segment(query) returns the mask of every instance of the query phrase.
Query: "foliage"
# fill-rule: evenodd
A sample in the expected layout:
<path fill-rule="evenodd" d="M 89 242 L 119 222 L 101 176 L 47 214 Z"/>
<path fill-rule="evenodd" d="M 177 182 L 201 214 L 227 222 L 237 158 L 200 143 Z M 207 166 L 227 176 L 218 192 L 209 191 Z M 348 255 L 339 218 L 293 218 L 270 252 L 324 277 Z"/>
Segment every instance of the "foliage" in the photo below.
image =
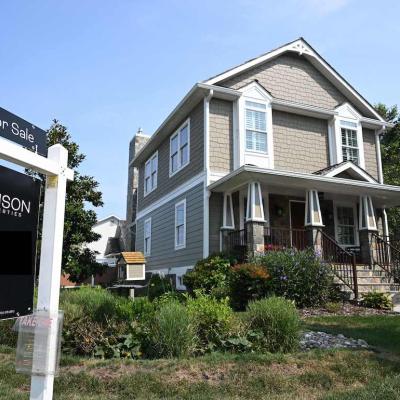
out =
<path fill-rule="evenodd" d="M 189 293 L 193 293 L 195 289 L 200 289 L 208 294 L 212 293 L 221 297 L 226 297 L 229 291 L 229 281 L 231 269 L 231 262 L 234 261 L 223 255 L 215 254 L 197 262 L 193 270 L 185 274 L 183 278 L 183 281 Z"/>
<path fill-rule="evenodd" d="M 174 290 L 172 283 L 170 278 L 162 276 L 158 274 L 153 274 L 150 279 L 148 286 L 148 297 L 150 301 L 152 301 L 165 294 L 170 292 Z"/>
<path fill-rule="evenodd" d="M 99 239 L 100 236 L 91 229 L 97 221 L 96 212 L 92 209 L 87 209 L 87 205 L 94 207 L 99 207 L 103 205 L 102 198 L 102 194 L 98 189 L 99 184 L 93 177 L 79 174 L 78 168 L 85 158 L 84 154 L 80 153 L 78 144 L 73 141 L 66 127 L 54 120 L 48 132 L 47 139 L 47 145 L 51 146 L 58 143 L 64 146 L 68 151 L 68 167 L 73 169 L 75 172 L 74 180 L 67 183 L 67 185 L 63 247 L 62 269 L 65 274 L 69 274 L 69 279 L 75 282 L 80 282 L 94 274 L 103 272 L 105 268 L 102 264 L 97 263 L 95 259 L 96 253 L 90 250 L 86 245 Z M 33 172 L 34 171 L 27 171 L 32 175 L 40 178 L 44 188 L 44 176 Z M 44 198 L 44 189 L 42 193 L 41 203 L 43 204 Z M 39 241 L 41 234 L 41 229 L 39 229 Z M 42 213 L 39 220 L 42 221 Z"/>
<path fill-rule="evenodd" d="M 325 304 L 325 308 L 328 312 L 332 313 L 336 313 L 340 311 L 342 307 L 342 303 L 338 302 L 334 302 L 330 301 Z"/>
<path fill-rule="evenodd" d="M 293 300 L 298 307 L 306 307 L 322 305 L 330 299 L 333 283 L 333 275 L 328 265 L 324 264 L 320 258 L 310 249 L 302 251 L 298 251 L 291 249 L 281 251 L 269 252 L 257 257 L 254 261 L 266 268 L 271 277 L 270 283 L 272 292 L 277 296 L 281 296 Z"/>
<path fill-rule="evenodd" d="M 230 289 L 231 303 L 234 309 L 239 310 L 244 310 L 249 301 L 259 299 L 268 295 L 270 289 L 269 282 L 271 277 L 264 266 L 250 263 L 245 264 L 238 264 L 232 267 L 230 282 Z"/>
<path fill-rule="evenodd" d="M 189 313 L 186 307 L 177 301 L 172 301 L 162 304 L 149 323 L 147 333 L 147 342 L 145 346 L 146 354 L 151 357 L 165 357 L 165 358 L 189 356 L 194 350 L 196 337 Z"/>
<path fill-rule="evenodd" d="M 361 305 L 362 305 L 369 308 L 382 309 L 391 310 L 393 307 L 393 303 L 389 295 L 390 294 L 385 293 L 375 292 L 370 292 L 362 295 Z"/>
<path fill-rule="evenodd" d="M 4 345 L 12 347 L 15 347 L 17 343 L 17 336 L 18 336 L 17 332 L 13 331 L 13 327 L 15 322 L 15 320 L 11 319 L 13 320 L 1 320 L 0 323 L 0 345 Z"/>
<path fill-rule="evenodd" d="M 273 352 L 289 352 L 294 350 L 298 347 L 299 341 L 300 320 L 296 309 L 293 303 L 283 298 L 274 297 L 250 302 L 247 308 L 247 315 L 250 328 L 263 334 L 263 347 L 266 351 Z"/>
<path fill-rule="evenodd" d="M 195 297 L 187 296 L 187 301 L 186 306 L 198 340 L 199 350 L 202 351 L 211 350 L 219 346 L 221 342 L 228 334 L 232 325 L 233 319 L 233 312 L 228 303 L 230 299 L 217 299 L 198 290 L 195 290 Z"/>
<path fill-rule="evenodd" d="M 383 136 L 381 142 L 381 153 L 383 169 L 384 181 L 385 183 L 393 185 L 400 185 L 400 114 L 397 106 L 388 107 L 380 102 L 374 107 L 385 120 L 394 124 L 394 127 L 387 130 Z M 390 233 L 397 238 L 400 237 L 400 209 L 396 207 L 387 210 L 387 213 Z"/>

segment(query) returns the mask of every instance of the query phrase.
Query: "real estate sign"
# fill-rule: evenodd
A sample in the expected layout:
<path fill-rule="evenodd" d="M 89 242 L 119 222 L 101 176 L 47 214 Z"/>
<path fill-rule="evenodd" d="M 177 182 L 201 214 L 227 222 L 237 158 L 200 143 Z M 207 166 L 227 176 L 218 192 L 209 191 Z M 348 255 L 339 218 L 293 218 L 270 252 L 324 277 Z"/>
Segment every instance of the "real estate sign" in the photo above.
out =
<path fill-rule="evenodd" d="M 0 319 L 12 318 L 32 313 L 35 270 L 35 263 L 40 187 L 40 182 L 33 178 L 0 165 Z"/>
<path fill-rule="evenodd" d="M 17 143 L 43 156 L 47 156 L 47 135 L 45 131 L 39 128 L 23 119 L 0 107 L 0 136 Z"/>

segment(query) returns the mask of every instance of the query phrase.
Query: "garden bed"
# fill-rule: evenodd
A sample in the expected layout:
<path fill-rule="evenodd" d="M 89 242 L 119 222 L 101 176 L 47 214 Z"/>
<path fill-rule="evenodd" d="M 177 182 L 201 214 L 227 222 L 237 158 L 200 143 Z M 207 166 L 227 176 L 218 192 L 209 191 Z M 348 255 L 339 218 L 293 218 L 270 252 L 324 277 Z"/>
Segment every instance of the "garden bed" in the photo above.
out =
<path fill-rule="evenodd" d="M 332 309 L 322 307 L 304 308 L 299 310 L 301 317 L 303 318 L 319 316 L 357 316 L 385 315 L 397 315 L 399 314 L 389 310 L 383 310 L 364 307 L 347 302 L 345 302 L 339 306 L 339 309 L 332 310 Z"/>

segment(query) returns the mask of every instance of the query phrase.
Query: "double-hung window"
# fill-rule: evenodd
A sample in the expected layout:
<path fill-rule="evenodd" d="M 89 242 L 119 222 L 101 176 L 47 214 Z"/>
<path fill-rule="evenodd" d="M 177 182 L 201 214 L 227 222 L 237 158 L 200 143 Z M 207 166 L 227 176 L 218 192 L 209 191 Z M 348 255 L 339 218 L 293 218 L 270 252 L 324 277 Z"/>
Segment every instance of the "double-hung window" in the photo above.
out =
<path fill-rule="evenodd" d="M 190 160 L 189 142 L 190 140 L 190 124 L 187 120 L 170 138 L 170 176 L 174 175 L 177 172 L 188 164 Z"/>
<path fill-rule="evenodd" d="M 186 201 L 185 199 L 175 204 L 175 249 L 181 249 L 186 247 Z"/>
<path fill-rule="evenodd" d="M 246 151 L 252 151 L 256 152 L 267 153 L 267 113 L 266 104 L 245 100 L 245 115 L 246 137 L 245 136 L 246 144 Z"/>
<path fill-rule="evenodd" d="M 149 218 L 145 220 L 144 225 L 144 254 L 145 256 L 149 256 L 151 253 L 151 238 L 152 234 L 151 229 L 151 218 Z"/>
<path fill-rule="evenodd" d="M 342 148 L 343 161 L 351 161 L 355 163 L 355 164 L 359 164 L 359 149 L 357 135 L 357 124 L 353 122 L 345 121 L 340 121 Z"/>
<path fill-rule="evenodd" d="M 156 152 L 145 164 L 144 190 L 144 194 L 146 195 L 151 192 L 157 188 L 158 158 L 158 152 Z"/>
<path fill-rule="evenodd" d="M 337 239 L 340 244 L 345 245 L 355 245 L 355 222 L 354 211 L 353 207 L 347 207 L 339 206 L 336 208 L 337 216 Z"/>

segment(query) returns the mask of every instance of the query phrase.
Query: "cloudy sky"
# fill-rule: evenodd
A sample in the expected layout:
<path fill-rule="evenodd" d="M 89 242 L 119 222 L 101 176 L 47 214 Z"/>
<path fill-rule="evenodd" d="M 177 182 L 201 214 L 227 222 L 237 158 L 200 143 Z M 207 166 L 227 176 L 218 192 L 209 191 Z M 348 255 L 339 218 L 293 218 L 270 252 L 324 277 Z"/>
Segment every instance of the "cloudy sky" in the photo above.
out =
<path fill-rule="evenodd" d="M 194 83 L 302 36 L 372 103 L 400 104 L 400 54 L 398 50 L 400 34 L 400 2 L 396 0 L 232 0 L 228 1 L 208 0 L 155 0 L 151 1 L 121 0 L 37 0 L 3 1 L 1 6 L 0 105 L 45 129 L 55 117 L 66 125 L 87 156 L 80 171 L 96 176 L 104 195 L 105 206 L 97 211 L 100 218 L 112 214 L 125 217 L 128 142 L 140 126 L 148 135 L 153 132 Z"/>

